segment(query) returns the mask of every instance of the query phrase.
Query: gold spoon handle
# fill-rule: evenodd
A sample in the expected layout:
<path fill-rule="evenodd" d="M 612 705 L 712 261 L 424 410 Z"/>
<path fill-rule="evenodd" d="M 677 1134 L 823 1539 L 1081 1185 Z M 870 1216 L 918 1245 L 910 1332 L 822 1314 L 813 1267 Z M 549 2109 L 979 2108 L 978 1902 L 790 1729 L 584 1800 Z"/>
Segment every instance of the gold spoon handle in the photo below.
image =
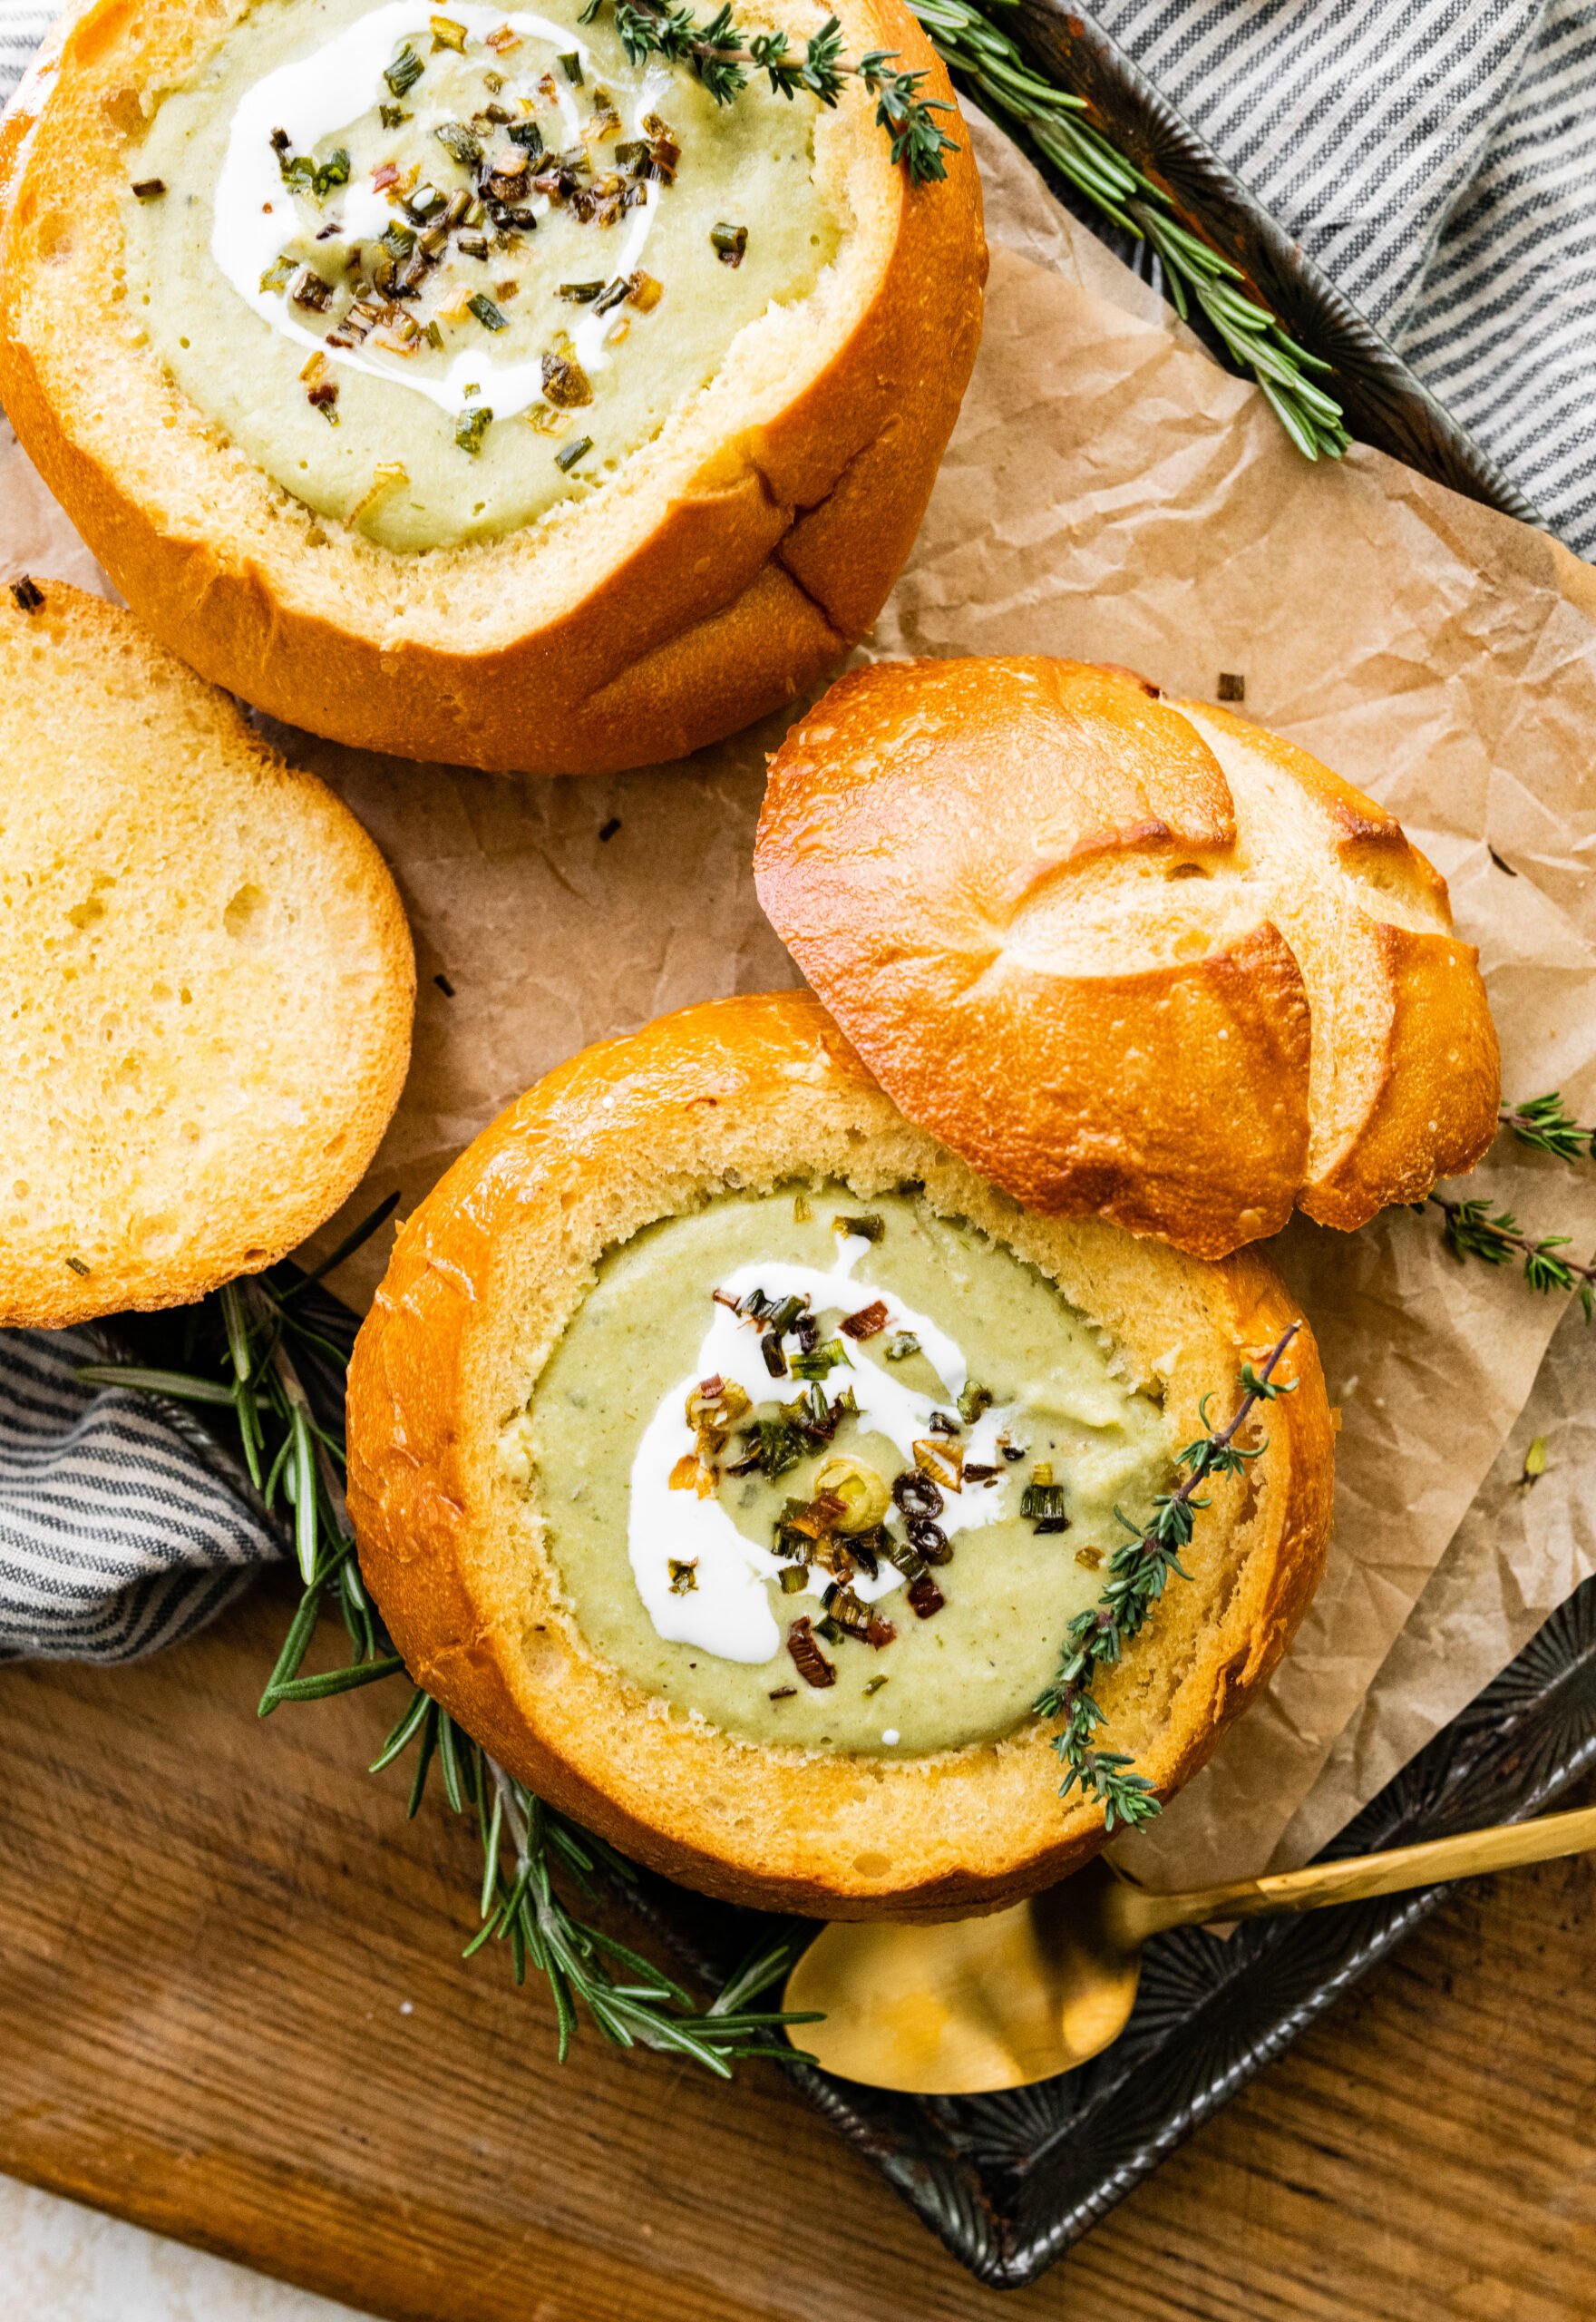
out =
<path fill-rule="evenodd" d="M 1318 1908 L 1530 1864 L 1596 1849 L 1596 1806 L 1514 1824 L 1506 1824 L 1357 1858 L 1174 1895 L 1160 1895 L 1126 1884 L 1115 1890 L 1115 1907 L 1126 1933 L 1138 1939 L 1175 1927 Z"/>

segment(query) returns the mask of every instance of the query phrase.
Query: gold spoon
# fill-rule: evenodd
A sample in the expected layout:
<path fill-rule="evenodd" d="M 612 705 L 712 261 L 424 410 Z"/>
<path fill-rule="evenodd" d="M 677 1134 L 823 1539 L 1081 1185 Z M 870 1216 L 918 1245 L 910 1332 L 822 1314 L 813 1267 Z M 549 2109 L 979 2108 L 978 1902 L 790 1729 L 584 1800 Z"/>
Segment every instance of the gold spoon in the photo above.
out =
<path fill-rule="evenodd" d="M 828 2071 L 855 2082 L 911 2093 L 970 2094 L 1022 2086 L 1079 2065 L 1114 2042 L 1132 2013 L 1146 1939 L 1169 1929 L 1359 1900 L 1596 1849 L 1596 1806 L 1289 1872 L 1173 1895 L 1154 1894 L 1132 1883 L 1100 1859 L 1048 1892 L 994 1915 L 945 1923 L 837 1922 L 825 1927 L 793 1967 L 784 1990 L 783 2008 L 819 2012 L 824 2020 L 803 2027 L 798 2041 Z"/>

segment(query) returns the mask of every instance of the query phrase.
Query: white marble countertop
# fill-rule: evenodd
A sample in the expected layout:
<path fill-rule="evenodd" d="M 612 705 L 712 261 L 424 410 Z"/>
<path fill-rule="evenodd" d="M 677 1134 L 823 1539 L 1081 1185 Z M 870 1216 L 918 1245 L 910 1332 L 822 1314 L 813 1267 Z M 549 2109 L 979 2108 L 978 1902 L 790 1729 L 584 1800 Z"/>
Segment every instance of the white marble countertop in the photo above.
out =
<path fill-rule="evenodd" d="M 5 2312 L 37 2322 L 358 2322 L 352 2309 L 289 2288 L 248 2269 L 6 2178 L 0 2177 L 0 2278 Z"/>

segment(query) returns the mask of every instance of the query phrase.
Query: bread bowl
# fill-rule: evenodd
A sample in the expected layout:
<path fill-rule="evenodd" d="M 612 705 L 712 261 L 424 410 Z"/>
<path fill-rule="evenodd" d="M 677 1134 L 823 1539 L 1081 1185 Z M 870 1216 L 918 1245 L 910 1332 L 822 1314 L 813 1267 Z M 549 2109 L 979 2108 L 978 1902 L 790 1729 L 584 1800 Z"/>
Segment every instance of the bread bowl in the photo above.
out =
<path fill-rule="evenodd" d="M 1228 709 L 1166 698 L 1134 672 L 1038 657 L 876 664 L 840 678 L 774 754 L 756 845 L 756 883 L 764 909 L 813 985 L 900 1107 L 1029 1206 L 1054 1215 L 1097 1215 L 1211 1258 L 1280 1230 L 1294 1208 L 1344 1231 L 1476 1164 L 1496 1133 L 1499 1050 L 1474 949 L 1455 936 L 1445 883 L 1388 813 L 1295 746 Z"/>
<path fill-rule="evenodd" d="M 1143 1514 L 1212 1396 L 1233 1407 L 1238 1371 L 1298 1318 L 1272 1270 L 1253 1254 L 1212 1266 L 1101 1223 L 1028 1215 L 900 1115 L 812 996 L 793 992 L 701 1005 L 583 1053 L 538 1084 L 473 1144 L 407 1222 L 354 1353 L 348 1399 L 349 1503 L 365 1578 L 414 1675 L 521 1781 L 642 1861 L 727 1899 L 833 1917 L 945 1916 L 997 1906 L 1064 1874 L 1103 1843 L 1101 1806 L 1059 1794 L 1060 1765 L 1029 1702 L 1056 1665 L 1067 1620 L 1102 1590 L 1115 1498 Z M 1243 1478 L 1214 1480 L 1182 1583 L 1099 1691 L 1113 1739 L 1166 1795 L 1189 1776 L 1275 1664 L 1319 1578 L 1330 1507 L 1330 1422 L 1312 1336 L 1303 1329 L 1286 1358 L 1296 1389 L 1270 1410 L 1267 1448 Z M 849 1509 L 826 1520 L 877 1557 L 823 1633 L 819 1572 L 783 1527 L 793 1490 Z M 781 1397 L 838 1401 L 843 1377 L 860 1407 L 788 1464 Z M 889 1475 L 916 1429 L 945 1463 L 931 1536 L 919 1484 Z M 772 1306 L 803 1289 L 824 1339 L 783 1341 Z M 929 1595 L 905 1549 L 917 1539 L 936 1560 Z M 775 1333 L 791 1381 L 772 1380 L 763 1341 Z M 774 1508 L 774 1555 L 756 1546 Z"/>
<path fill-rule="evenodd" d="M 595 772 L 671 758 L 728 733 L 815 681 L 873 620 L 912 539 L 975 356 L 985 263 L 976 170 L 961 138 L 940 183 L 911 184 L 852 79 L 833 111 L 754 84 L 720 108 L 687 68 L 628 63 L 608 8 L 549 0 L 552 17 L 463 4 L 451 17 L 385 0 L 231 0 L 213 8 L 89 0 L 61 29 L 0 129 L 0 397 L 30 455 L 131 605 L 167 644 L 251 703 L 344 743 L 502 770 Z M 840 0 L 844 54 L 892 49 L 946 102 L 946 75 L 901 0 Z M 776 0 L 758 19 L 802 42 L 826 20 L 812 0 Z"/>
<path fill-rule="evenodd" d="M 364 1176 L 397 1100 L 409 1059 L 414 965 L 403 906 L 380 854 L 355 818 L 316 778 L 288 767 L 263 745 L 235 706 L 148 638 L 131 614 L 60 582 L 20 580 L 0 591 L 0 1010 L 8 1031 L 0 1053 L 0 1325 L 60 1326 L 108 1313 L 185 1303 L 289 1252 L 341 1205 Z"/>

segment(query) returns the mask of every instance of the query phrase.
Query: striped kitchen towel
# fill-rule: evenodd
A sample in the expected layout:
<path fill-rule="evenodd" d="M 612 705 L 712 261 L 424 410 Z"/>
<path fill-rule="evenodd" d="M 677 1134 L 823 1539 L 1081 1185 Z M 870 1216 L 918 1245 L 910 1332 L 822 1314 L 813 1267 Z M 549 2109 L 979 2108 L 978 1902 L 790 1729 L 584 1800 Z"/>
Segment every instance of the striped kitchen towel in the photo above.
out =
<path fill-rule="evenodd" d="M 258 1564 L 284 1553 L 280 1542 L 223 1471 L 222 1457 L 184 1411 L 131 1390 L 88 1386 L 74 1376 L 79 1364 L 105 1361 L 107 1351 L 91 1331 L 0 1332 L 0 1661 L 34 1657 L 126 1661 L 178 1641 L 219 1612 Z"/>

